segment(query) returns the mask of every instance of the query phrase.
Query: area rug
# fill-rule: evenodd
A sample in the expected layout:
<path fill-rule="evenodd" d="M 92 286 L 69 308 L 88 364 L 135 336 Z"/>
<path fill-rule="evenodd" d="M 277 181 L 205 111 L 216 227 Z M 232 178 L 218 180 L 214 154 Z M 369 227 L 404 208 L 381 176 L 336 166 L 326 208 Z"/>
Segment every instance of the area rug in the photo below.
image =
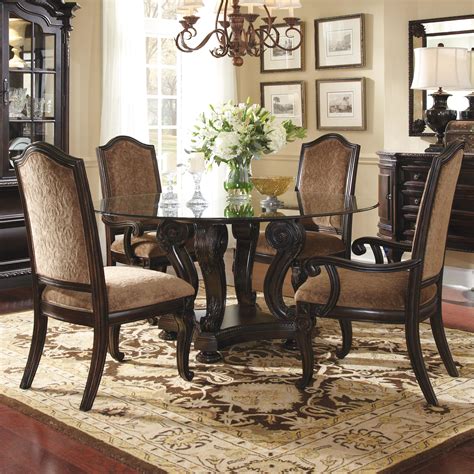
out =
<path fill-rule="evenodd" d="M 86 414 L 78 410 L 87 373 L 92 341 L 91 330 L 51 320 L 45 350 L 32 389 L 25 391 L 18 388 L 27 356 L 32 329 L 32 312 L 1 316 L 0 392 L 2 401 L 22 408 L 25 412 L 50 422 L 69 434 L 93 445 L 141 471 L 156 472 L 311 472 L 326 473 L 394 471 L 448 443 L 472 436 L 474 428 L 474 335 L 448 329 L 448 339 L 460 371 L 460 378 L 448 377 L 439 357 L 428 325 L 422 325 L 422 343 L 429 372 L 441 405 L 437 408 L 427 407 L 410 368 L 406 354 L 403 328 L 354 323 L 354 348 L 348 357 L 340 362 L 333 353 L 340 340 L 338 324 L 330 321 L 319 321 L 314 344 L 317 362 L 314 383 L 302 393 L 294 385 L 301 372 L 301 364 L 296 353 L 283 349 L 280 341 L 236 345 L 224 353 L 225 363 L 207 366 L 195 362 L 194 352 L 190 362 L 196 375 L 191 384 L 178 378 L 175 366 L 174 343 L 159 341 L 157 328 L 143 322 L 123 327 L 121 347 L 126 354 L 126 361 L 120 364 L 109 358 L 93 409 Z"/>

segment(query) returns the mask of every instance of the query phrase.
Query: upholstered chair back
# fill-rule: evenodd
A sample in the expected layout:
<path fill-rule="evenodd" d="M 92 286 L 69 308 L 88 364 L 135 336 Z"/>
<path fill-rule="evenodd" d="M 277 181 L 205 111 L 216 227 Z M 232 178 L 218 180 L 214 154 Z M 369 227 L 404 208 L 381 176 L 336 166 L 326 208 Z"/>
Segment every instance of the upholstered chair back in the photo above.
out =
<path fill-rule="evenodd" d="M 441 272 L 444 263 L 444 259 L 448 229 L 454 196 L 464 154 L 463 149 L 464 144 L 460 143 L 450 146 L 445 152 L 434 160 L 428 176 L 426 186 L 422 198 L 416 224 L 413 246 L 413 258 L 423 258 L 423 269 L 422 280 L 426 280 L 436 276 Z"/>
<path fill-rule="evenodd" d="M 30 254 L 34 274 L 55 281 L 70 283 L 92 284 L 91 273 L 102 267 L 98 241 L 91 243 L 91 236 L 97 236 L 97 230 L 83 161 L 67 156 L 51 145 L 39 143 L 30 146 L 15 163 L 20 192 L 24 209 L 28 235 Z M 94 250 L 97 255 L 93 257 Z"/>
<path fill-rule="evenodd" d="M 359 145 L 350 143 L 342 136 L 338 134 L 327 134 L 310 143 L 302 144 L 296 190 L 301 191 L 334 195 L 353 194 L 355 189 L 355 182 L 360 149 Z M 340 229 L 342 225 L 342 216 L 313 218 L 314 223 L 319 226 L 325 226 Z"/>
<path fill-rule="evenodd" d="M 97 153 L 101 178 L 102 191 L 104 197 L 110 197 L 123 195 L 144 194 L 153 194 L 161 192 L 161 187 L 159 173 L 154 146 L 144 144 L 130 137 L 124 136 L 118 136 L 110 141 L 105 145 L 97 148 Z"/>

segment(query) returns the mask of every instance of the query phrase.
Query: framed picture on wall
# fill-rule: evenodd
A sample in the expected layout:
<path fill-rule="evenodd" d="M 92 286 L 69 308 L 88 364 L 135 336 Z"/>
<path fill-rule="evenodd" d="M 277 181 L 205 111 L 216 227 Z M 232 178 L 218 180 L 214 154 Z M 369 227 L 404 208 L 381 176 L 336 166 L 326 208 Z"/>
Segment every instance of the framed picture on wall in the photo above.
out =
<path fill-rule="evenodd" d="M 305 111 L 305 85 L 304 81 L 293 81 L 289 82 L 281 82 L 261 83 L 261 105 L 267 109 L 276 116 L 277 121 L 281 123 L 287 120 L 291 120 L 295 125 L 304 127 L 306 126 Z"/>
<path fill-rule="evenodd" d="M 290 30 L 286 24 L 280 24 L 274 25 L 279 35 L 279 44 L 289 51 L 279 48 L 268 48 L 263 51 L 260 57 L 261 73 L 289 71 L 302 71 L 304 68 L 304 24 L 300 23 L 294 27 L 301 31 L 302 39 L 301 45 L 296 48 L 300 39 L 299 34 L 294 31 Z M 261 27 L 261 32 L 263 35 L 266 27 Z M 276 41 L 276 34 L 271 37 Z M 267 39 L 267 42 L 272 41 Z"/>
<path fill-rule="evenodd" d="M 348 79 L 339 79 L 317 80 L 316 83 L 317 128 L 320 130 L 366 130 L 365 78 L 352 78 Z"/>
<path fill-rule="evenodd" d="M 333 68 L 338 68 L 361 67 L 365 66 L 364 24 L 364 14 L 353 15 L 319 19 L 315 20 L 315 40 L 316 62 L 316 69 Z"/>

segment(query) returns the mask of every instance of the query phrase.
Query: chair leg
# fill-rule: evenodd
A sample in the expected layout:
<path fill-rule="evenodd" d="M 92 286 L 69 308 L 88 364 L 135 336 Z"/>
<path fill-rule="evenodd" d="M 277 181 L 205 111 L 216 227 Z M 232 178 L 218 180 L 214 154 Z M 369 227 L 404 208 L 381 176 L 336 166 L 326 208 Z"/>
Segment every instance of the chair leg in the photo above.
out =
<path fill-rule="evenodd" d="M 182 314 L 175 315 L 175 320 L 178 327 L 176 353 L 178 370 L 179 374 L 184 380 L 191 381 L 195 375 L 189 368 L 189 358 L 190 348 L 193 336 L 195 317 L 193 309 L 185 309 Z"/>
<path fill-rule="evenodd" d="M 419 385 L 424 395 L 427 402 L 432 405 L 438 406 L 438 401 L 430 381 L 424 362 L 420 341 L 419 326 L 418 315 L 409 315 L 405 324 L 406 340 L 410 361 Z"/>
<path fill-rule="evenodd" d="M 31 344 L 28 359 L 20 385 L 20 388 L 27 389 L 31 387 L 34 378 L 42 355 L 47 331 L 48 318 L 43 315 L 35 315 L 34 322 L 34 326 Z"/>
<path fill-rule="evenodd" d="M 312 345 L 312 333 L 315 322 L 311 316 L 310 308 L 308 304 L 297 304 L 297 310 L 295 323 L 296 325 L 296 339 L 301 352 L 302 362 L 302 378 L 298 380 L 296 384 L 297 388 L 302 389 L 306 388 L 310 383 L 312 379 L 314 368 L 314 355 Z"/>
<path fill-rule="evenodd" d="M 433 335 L 440 355 L 447 371 L 450 376 L 458 378 L 459 374 L 454 362 L 446 337 L 443 324 L 442 317 L 441 306 L 436 313 L 432 315 L 430 319 L 430 323 Z"/>
<path fill-rule="evenodd" d="M 124 353 L 120 351 L 119 346 L 120 334 L 120 330 L 121 326 L 119 325 L 109 326 L 108 349 L 109 353 L 114 360 L 121 362 L 124 360 Z"/>
<path fill-rule="evenodd" d="M 347 356 L 351 349 L 352 345 L 352 322 L 348 320 L 339 320 L 342 336 L 342 347 L 336 349 L 336 355 L 339 359 L 343 359 Z"/>
<path fill-rule="evenodd" d="M 92 408 L 99 386 L 102 376 L 107 353 L 108 339 L 108 328 L 94 328 L 94 340 L 90 367 L 87 381 L 80 407 L 80 411 L 88 411 Z"/>

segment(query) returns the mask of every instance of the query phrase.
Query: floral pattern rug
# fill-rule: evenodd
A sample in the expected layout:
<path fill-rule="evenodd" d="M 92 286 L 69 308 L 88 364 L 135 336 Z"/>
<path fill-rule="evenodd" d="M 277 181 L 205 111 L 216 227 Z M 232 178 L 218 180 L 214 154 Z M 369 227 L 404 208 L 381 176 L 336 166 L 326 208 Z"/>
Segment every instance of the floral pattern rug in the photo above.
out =
<path fill-rule="evenodd" d="M 428 325 L 422 324 L 422 343 L 429 372 L 441 405 L 437 408 L 427 406 L 411 370 L 406 352 L 403 328 L 354 323 L 354 348 L 345 360 L 338 361 L 334 353 L 340 338 L 338 323 L 319 319 L 314 343 L 317 365 L 313 384 L 302 392 L 293 385 L 302 372 L 298 353 L 284 349 L 280 341 L 241 344 L 224 352 L 225 362 L 210 366 L 197 363 L 192 352 L 191 365 L 196 375 L 191 384 L 179 379 L 175 366 L 174 344 L 158 340 L 159 330 L 145 322 L 122 327 L 121 349 L 126 353 L 126 361 L 118 364 L 109 357 L 93 409 L 86 414 L 78 410 L 89 365 L 92 334 L 90 329 L 50 320 L 45 350 L 32 389 L 25 391 L 18 388 L 28 353 L 32 328 L 32 312 L 23 312 L 0 317 L 0 339 L 3 350 L 0 360 L 0 394 L 54 419 L 62 424 L 124 454 L 130 465 L 145 466 L 148 471 L 185 472 L 328 472 L 379 472 L 435 448 L 456 437 L 472 433 L 474 426 L 474 335 L 447 329 L 448 339 L 460 371 L 460 378 L 448 377 L 438 354 Z M 196 305 L 203 302 L 201 295 Z"/>

